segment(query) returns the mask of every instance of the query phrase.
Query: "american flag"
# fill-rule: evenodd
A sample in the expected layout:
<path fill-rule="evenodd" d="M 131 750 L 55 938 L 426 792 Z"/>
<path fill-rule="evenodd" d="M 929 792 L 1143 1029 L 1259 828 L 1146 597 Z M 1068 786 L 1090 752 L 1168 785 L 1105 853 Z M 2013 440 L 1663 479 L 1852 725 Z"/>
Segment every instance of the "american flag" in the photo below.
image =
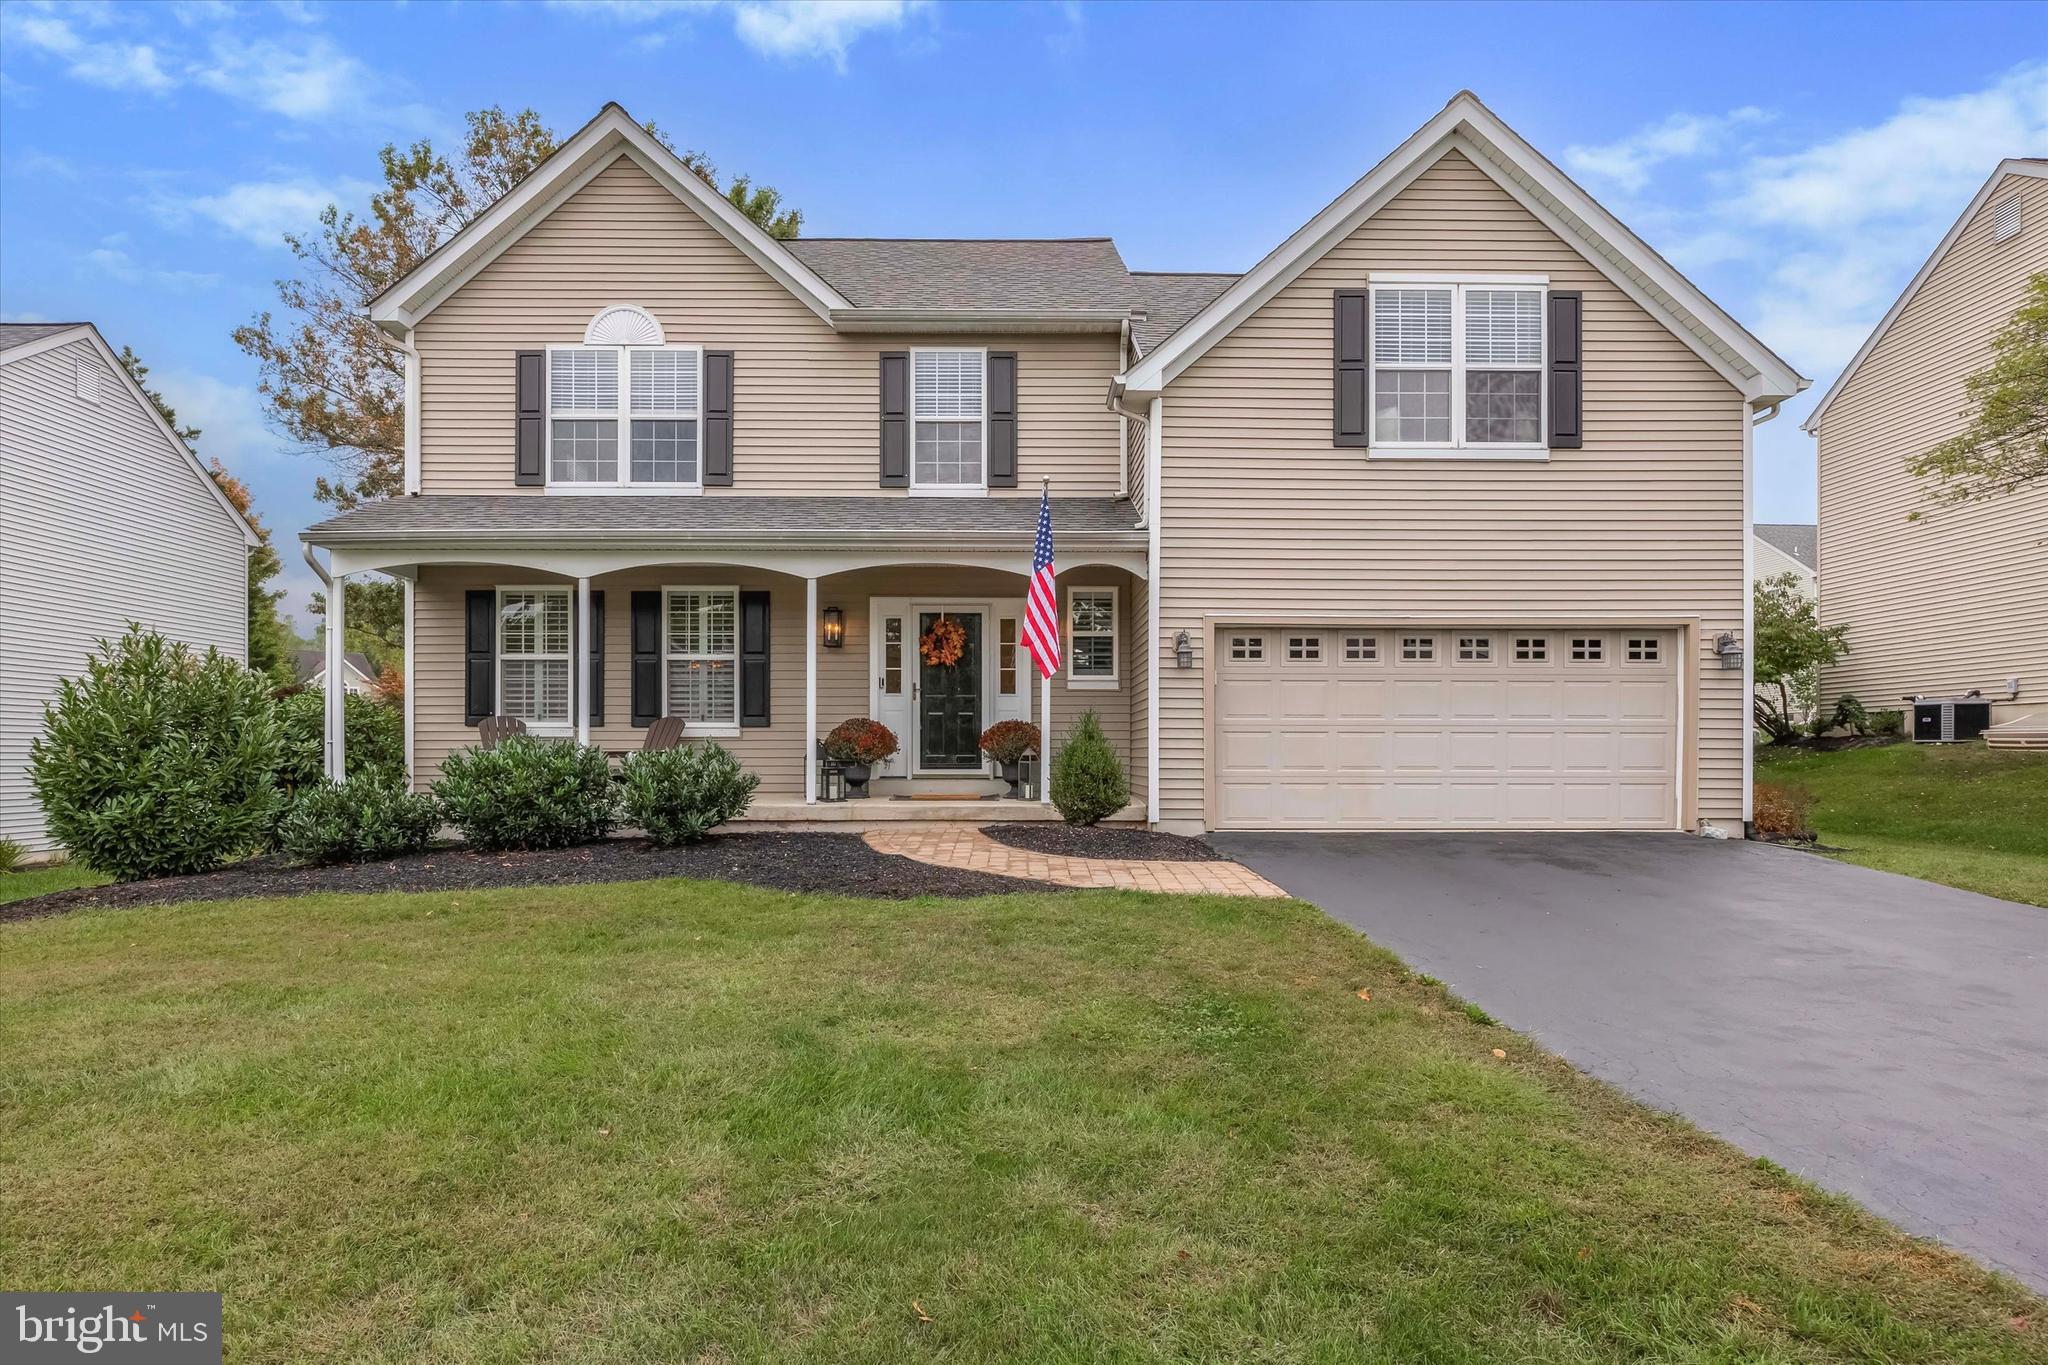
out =
<path fill-rule="evenodd" d="M 1061 648 L 1055 585 L 1055 569 L 1048 487 L 1042 490 L 1032 572 L 1028 592 L 1024 639 L 1041 675 L 1049 678 L 1057 674 L 1061 656 Z"/>

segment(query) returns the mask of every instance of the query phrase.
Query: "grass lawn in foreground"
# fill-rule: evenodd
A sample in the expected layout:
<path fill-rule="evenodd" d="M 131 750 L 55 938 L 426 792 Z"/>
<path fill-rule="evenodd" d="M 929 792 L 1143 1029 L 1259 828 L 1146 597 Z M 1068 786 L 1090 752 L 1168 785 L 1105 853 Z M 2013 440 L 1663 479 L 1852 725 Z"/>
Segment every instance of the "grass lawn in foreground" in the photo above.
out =
<path fill-rule="evenodd" d="M 77 887 L 104 884 L 109 878 L 68 861 L 54 865 L 27 867 L 13 872 L 0 874 L 0 905 Z"/>
<path fill-rule="evenodd" d="M 2044 1359 L 2048 1306 L 2019 1288 L 1625 1100 L 1503 1030 L 1480 1023 L 1381 951 L 1302 903 L 1097 893 L 884 903 L 677 881 L 527 890 L 212 903 L 79 913 L 0 927 L 0 1283 L 28 1290 L 112 1285 L 225 1291 L 228 1358 L 239 1361 L 1134 1360 L 1967 1362 Z"/>
<path fill-rule="evenodd" d="M 2048 752 L 1991 749 L 1977 742 L 1958 745 L 1905 744 L 1830 752 L 1759 748 L 1756 778 L 1804 787 L 1815 795 L 1814 820 L 1823 844 L 1839 847 L 1844 860 L 2048 908 Z"/>

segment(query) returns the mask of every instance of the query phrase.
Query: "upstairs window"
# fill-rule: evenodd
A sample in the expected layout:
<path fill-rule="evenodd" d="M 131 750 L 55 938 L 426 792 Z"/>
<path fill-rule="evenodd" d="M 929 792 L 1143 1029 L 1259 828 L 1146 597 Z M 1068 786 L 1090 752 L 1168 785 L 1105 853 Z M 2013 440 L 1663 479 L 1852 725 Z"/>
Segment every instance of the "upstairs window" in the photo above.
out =
<path fill-rule="evenodd" d="M 984 489 L 985 414 L 985 353 L 979 349 L 913 350 L 911 360 L 913 436 L 912 489 L 979 490 Z"/>
<path fill-rule="evenodd" d="M 1544 449 L 1544 285 L 1420 282 L 1374 284 L 1371 291 L 1373 449 L 1424 453 L 1469 450 L 1493 453 Z"/>
<path fill-rule="evenodd" d="M 548 481 L 551 486 L 620 487 L 693 487 L 699 485 L 702 351 L 691 347 L 585 346 L 548 349 L 549 452 Z"/>

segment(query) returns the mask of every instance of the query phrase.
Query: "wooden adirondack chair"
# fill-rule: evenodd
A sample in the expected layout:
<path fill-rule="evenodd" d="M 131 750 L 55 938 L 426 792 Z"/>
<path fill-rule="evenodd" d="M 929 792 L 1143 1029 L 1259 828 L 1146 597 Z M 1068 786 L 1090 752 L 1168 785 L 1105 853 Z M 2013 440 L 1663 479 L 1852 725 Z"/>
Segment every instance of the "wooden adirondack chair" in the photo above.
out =
<path fill-rule="evenodd" d="M 481 748 L 486 751 L 494 750 L 502 742 L 516 735 L 527 734 L 527 726 L 523 721 L 515 717 L 488 716 L 478 724 L 478 735 Z"/>
<path fill-rule="evenodd" d="M 684 720 L 678 716 L 668 715 L 657 718 L 649 727 L 643 739 L 642 752 L 650 752 L 677 748 L 682 746 L 684 738 Z"/>

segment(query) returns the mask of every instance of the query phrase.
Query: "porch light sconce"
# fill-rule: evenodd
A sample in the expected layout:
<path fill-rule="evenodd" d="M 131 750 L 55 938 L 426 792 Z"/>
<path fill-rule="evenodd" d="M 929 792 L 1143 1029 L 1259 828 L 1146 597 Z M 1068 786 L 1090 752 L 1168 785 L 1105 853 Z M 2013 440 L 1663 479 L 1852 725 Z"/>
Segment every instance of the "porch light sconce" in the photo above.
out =
<path fill-rule="evenodd" d="M 822 643 L 827 648 L 837 649 L 843 647 L 844 637 L 844 610 L 837 606 L 828 606 L 823 610 Z"/>
<path fill-rule="evenodd" d="M 1741 645 L 1732 633 L 1724 632 L 1717 637 L 1714 645 L 1721 667 L 1724 671 L 1740 670 L 1744 664 L 1744 653 Z"/>
<path fill-rule="evenodd" d="M 1194 657 L 1191 636 L 1187 630 L 1181 630 L 1176 637 L 1174 648 L 1175 665 L 1180 669 L 1189 669 L 1193 667 Z"/>

